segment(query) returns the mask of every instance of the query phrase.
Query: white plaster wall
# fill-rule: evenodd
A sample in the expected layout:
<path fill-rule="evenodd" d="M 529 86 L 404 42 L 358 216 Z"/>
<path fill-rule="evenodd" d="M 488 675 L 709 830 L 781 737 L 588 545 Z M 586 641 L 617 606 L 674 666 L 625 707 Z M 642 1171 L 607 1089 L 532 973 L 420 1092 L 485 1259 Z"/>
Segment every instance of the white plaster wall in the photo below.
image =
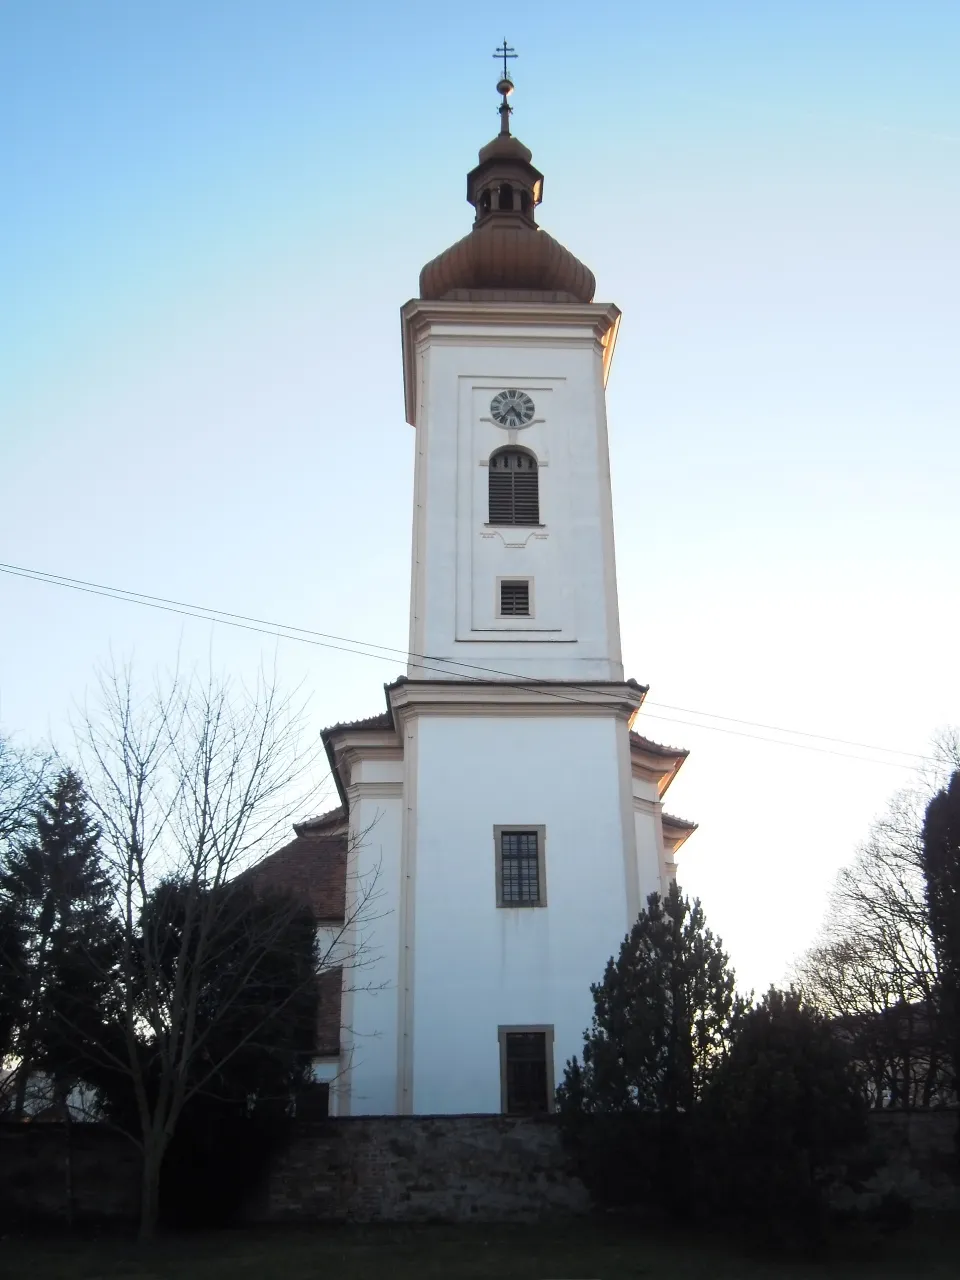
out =
<path fill-rule="evenodd" d="M 663 894 L 664 890 L 662 879 L 662 835 L 660 812 L 648 807 L 636 807 L 634 811 L 638 870 L 639 874 L 641 908 L 646 906 L 648 896 L 653 892 Z"/>
<path fill-rule="evenodd" d="M 416 462 L 411 643 L 413 652 L 494 669 L 502 674 L 561 679 L 622 679 L 602 358 L 590 328 L 491 325 L 463 328 L 436 326 L 417 348 L 421 390 Z M 512 443 L 531 449 L 543 465 L 540 475 L 542 529 L 512 529 L 510 540 L 487 528 L 487 460 L 494 449 Z M 490 398 L 506 385 L 526 389 L 536 402 L 536 422 L 512 436 L 488 420 Z M 495 618 L 497 576 L 534 576 L 536 616 L 529 621 Z M 479 672 L 453 664 L 446 674 L 470 678 Z M 410 673 L 421 675 L 414 660 Z"/>
<path fill-rule="evenodd" d="M 418 718 L 417 814 L 414 895 L 412 1045 L 413 1111 L 420 1113 L 496 1112 L 500 1110 L 499 1024 L 552 1024 L 555 1029 L 555 1073 L 559 1082 L 566 1059 L 582 1050 L 582 1035 L 593 1012 L 589 984 L 599 979 L 631 923 L 627 907 L 627 860 L 635 857 L 631 809 L 621 803 L 618 731 L 612 716 L 526 717 L 475 716 Z M 546 908 L 496 908 L 494 825 L 546 825 Z"/>
<path fill-rule="evenodd" d="M 357 785 L 382 783 L 391 784 L 402 784 L 403 776 L 402 760 L 390 758 L 375 758 L 371 759 L 359 759 L 353 767 L 350 774 L 351 785 Z"/>
<path fill-rule="evenodd" d="M 390 1114 L 396 1111 L 398 1013 L 397 1006 L 399 938 L 398 910 L 403 797 L 363 794 L 368 788 L 362 784 L 351 798 L 351 834 L 359 846 L 352 850 L 348 871 L 348 912 L 351 896 L 358 892 L 368 895 L 350 939 L 356 961 L 344 970 L 342 1058 L 347 1077 L 340 1089 L 339 1110 L 341 1114 Z"/>

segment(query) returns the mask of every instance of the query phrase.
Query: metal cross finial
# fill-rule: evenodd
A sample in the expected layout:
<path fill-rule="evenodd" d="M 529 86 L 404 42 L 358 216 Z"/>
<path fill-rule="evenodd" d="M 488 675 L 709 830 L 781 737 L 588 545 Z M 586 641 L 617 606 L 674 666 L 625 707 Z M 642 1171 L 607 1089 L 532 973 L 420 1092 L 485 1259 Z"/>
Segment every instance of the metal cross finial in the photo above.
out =
<path fill-rule="evenodd" d="M 508 45 L 504 36 L 503 45 L 499 47 L 492 56 L 503 61 L 503 80 L 510 80 L 507 67 L 508 59 L 516 59 L 518 56 L 511 46 Z"/>

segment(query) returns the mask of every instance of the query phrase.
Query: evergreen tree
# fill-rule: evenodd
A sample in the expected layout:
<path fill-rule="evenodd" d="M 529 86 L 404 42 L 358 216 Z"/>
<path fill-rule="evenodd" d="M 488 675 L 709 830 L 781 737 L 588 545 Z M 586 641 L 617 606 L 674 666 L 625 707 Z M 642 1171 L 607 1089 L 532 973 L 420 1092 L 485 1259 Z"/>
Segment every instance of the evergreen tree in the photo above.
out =
<path fill-rule="evenodd" d="M 6 1068 L 15 1053 L 15 1040 L 24 1002 L 24 959 L 25 937 L 19 912 L 6 896 L 0 893 L 0 1113 L 11 1104 L 16 1082 L 15 1075 Z M 46 758 L 19 748 L 0 732 L 0 868 L 4 864 L 12 844 L 30 825 L 33 812 L 43 793 L 45 771 L 49 765 Z"/>
<path fill-rule="evenodd" d="M 922 861 L 925 883 L 927 909 L 939 970 L 938 1000 L 953 1064 L 954 1092 L 960 1097 L 960 769 L 952 775 L 947 786 L 936 794 L 927 806 L 922 832 Z M 960 1128 L 956 1137 L 960 1157 Z"/>
<path fill-rule="evenodd" d="M 24 1113 L 28 1081 L 36 1071 L 53 1075 L 61 1104 L 82 1054 L 78 1052 L 84 1023 L 99 1019 L 109 997 L 111 951 L 115 933 L 110 882 L 99 859 L 99 828 L 89 815 L 82 782 L 71 770 L 61 773 L 33 816 L 33 830 L 7 847 L 0 862 L 0 914 L 5 920 L 10 962 L 19 996 L 11 1047 L 18 1060 L 14 1112 L 19 1119 Z"/>
<path fill-rule="evenodd" d="M 655 892 L 622 945 L 617 959 L 609 959 L 602 982 L 590 986 L 595 1005 L 591 1028 L 585 1034 L 582 1069 L 575 1058 L 569 1063 L 562 1096 L 566 1104 L 571 1092 L 570 1081 L 575 1077 L 583 1109 L 592 1112 L 651 1111 L 661 1113 L 690 1112 L 714 1064 L 728 1043 L 733 1019 L 742 1006 L 735 994 L 735 977 L 719 939 L 707 928 L 702 906 L 682 896 L 674 881 L 665 900 Z"/>
<path fill-rule="evenodd" d="M 595 1002 L 592 1023 L 585 1035 L 582 1065 L 575 1056 L 568 1064 L 558 1092 L 558 1107 L 565 1132 L 583 1158 L 585 1175 L 602 1198 L 626 1200 L 653 1193 L 677 1210 L 684 1203 L 689 1162 L 685 1154 L 690 1138 L 690 1118 L 706 1083 L 726 1049 L 744 1004 L 735 994 L 735 977 L 720 941 L 708 930 L 699 900 L 691 904 L 673 883 L 665 900 L 654 892 L 616 957 L 608 962 L 602 981 L 590 987 Z"/>
<path fill-rule="evenodd" d="M 778 1243 L 817 1244 L 822 1240 L 826 1209 L 825 1188 L 853 1146 L 864 1135 L 866 1104 L 862 1083 L 853 1067 L 848 1049 L 839 1041 L 829 1021 L 792 990 L 785 992 L 771 988 L 759 1003 L 741 1018 L 731 1045 L 705 1089 L 699 1113 L 699 1197 L 720 1215 L 757 1226 Z"/>
<path fill-rule="evenodd" d="M 16 1082 L 15 1075 L 5 1069 L 6 1063 L 14 1057 L 16 1032 L 21 1018 L 25 995 L 24 985 L 25 959 L 24 936 L 17 913 L 12 904 L 0 896 L 0 1072 L 0 1116 L 12 1105 Z"/>

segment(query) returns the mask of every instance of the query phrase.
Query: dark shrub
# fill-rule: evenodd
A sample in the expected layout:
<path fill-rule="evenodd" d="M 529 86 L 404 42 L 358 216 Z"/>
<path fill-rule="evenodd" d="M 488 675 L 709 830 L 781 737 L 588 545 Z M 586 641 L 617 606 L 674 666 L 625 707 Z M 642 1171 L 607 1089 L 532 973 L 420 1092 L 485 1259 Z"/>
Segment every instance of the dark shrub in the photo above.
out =
<path fill-rule="evenodd" d="M 815 1244 L 823 1238 L 827 1215 L 827 1188 L 842 1170 L 845 1151 L 864 1137 L 866 1108 L 860 1081 L 827 1020 L 803 1002 L 797 993 L 772 990 L 742 1019 L 730 1050 L 706 1087 L 698 1116 L 703 1158 L 698 1170 L 702 1201 L 723 1219 L 758 1225 L 769 1241 L 792 1244 Z"/>

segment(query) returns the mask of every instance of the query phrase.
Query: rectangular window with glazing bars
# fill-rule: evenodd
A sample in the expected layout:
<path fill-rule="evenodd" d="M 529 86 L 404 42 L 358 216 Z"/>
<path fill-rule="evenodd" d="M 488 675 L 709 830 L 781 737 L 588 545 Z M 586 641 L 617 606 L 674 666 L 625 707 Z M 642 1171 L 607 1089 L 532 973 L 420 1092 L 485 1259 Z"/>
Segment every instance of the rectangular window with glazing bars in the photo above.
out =
<path fill-rule="evenodd" d="M 537 462 L 533 455 L 518 449 L 504 449 L 493 454 L 489 460 L 489 523 L 500 525 L 519 525 L 536 526 L 540 524 Z"/>
<path fill-rule="evenodd" d="M 504 907 L 537 907 L 545 905 L 545 890 L 543 870 L 543 830 L 538 828 L 522 830 L 497 828 L 498 847 L 498 905 Z"/>

